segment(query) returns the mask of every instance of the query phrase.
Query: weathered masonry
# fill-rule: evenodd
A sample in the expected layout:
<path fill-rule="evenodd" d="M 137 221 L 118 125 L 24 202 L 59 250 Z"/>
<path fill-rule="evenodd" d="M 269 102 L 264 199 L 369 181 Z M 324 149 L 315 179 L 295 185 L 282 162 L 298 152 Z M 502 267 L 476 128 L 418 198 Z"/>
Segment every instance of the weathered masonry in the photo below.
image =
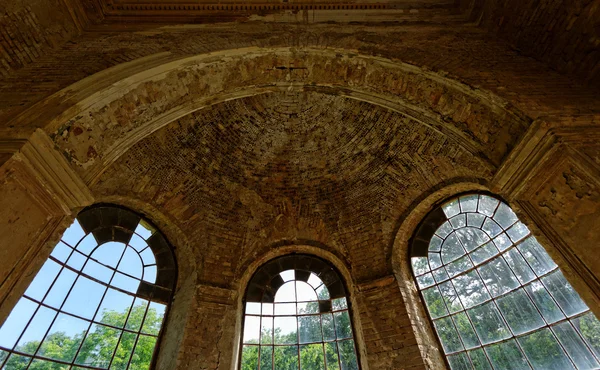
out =
<path fill-rule="evenodd" d="M 598 1 L 468 0 L 305 1 L 61 0 L 4 0 L 0 8 L 0 367 L 8 369 L 341 369 L 600 369 L 600 64 L 600 5 Z"/>

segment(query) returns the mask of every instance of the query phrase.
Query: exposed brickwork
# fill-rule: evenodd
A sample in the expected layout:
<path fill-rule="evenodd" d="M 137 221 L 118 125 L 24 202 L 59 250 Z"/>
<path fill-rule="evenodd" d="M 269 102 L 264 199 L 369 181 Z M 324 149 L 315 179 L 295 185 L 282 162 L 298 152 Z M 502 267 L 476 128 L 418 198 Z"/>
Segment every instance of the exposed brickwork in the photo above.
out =
<path fill-rule="evenodd" d="M 82 32 L 82 14 L 77 1 L 71 3 L 59 0 L 39 0 L 35 1 L 9 0 L 0 5 L 0 75 L 7 76 L 12 72 L 38 60 L 55 48 Z"/>

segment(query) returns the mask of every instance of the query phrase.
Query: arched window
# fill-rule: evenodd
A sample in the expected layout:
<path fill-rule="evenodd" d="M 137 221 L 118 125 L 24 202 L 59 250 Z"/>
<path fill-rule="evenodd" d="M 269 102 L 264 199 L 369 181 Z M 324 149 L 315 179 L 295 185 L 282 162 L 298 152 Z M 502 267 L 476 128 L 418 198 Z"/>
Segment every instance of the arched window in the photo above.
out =
<path fill-rule="evenodd" d="M 292 255 L 275 259 L 264 265 L 257 271 L 249 283 L 245 299 L 245 310 L 241 350 L 240 370 L 290 370 L 294 369 L 317 370 L 333 369 L 352 370 L 359 369 L 348 302 L 344 286 L 337 271 L 325 262 L 315 257 L 304 255 Z"/>
<path fill-rule="evenodd" d="M 73 223 L 65 232 L 48 259 L 37 274 L 0 329 L 0 369 L 84 369 L 88 368 L 115 369 L 148 369 L 151 365 L 154 351 L 175 283 L 176 267 L 171 249 L 163 236 L 150 224 L 131 211 L 111 206 L 99 206 L 82 211 Z"/>
<path fill-rule="evenodd" d="M 451 200 L 427 216 L 413 240 L 411 261 L 414 273 L 434 327 L 452 369 L 533 369 L 556 370 L 600 368 L 600 323 L 567 281 L 558 267 L 508 205 L 491 196 L 474 194 L 462 196 Z"/>

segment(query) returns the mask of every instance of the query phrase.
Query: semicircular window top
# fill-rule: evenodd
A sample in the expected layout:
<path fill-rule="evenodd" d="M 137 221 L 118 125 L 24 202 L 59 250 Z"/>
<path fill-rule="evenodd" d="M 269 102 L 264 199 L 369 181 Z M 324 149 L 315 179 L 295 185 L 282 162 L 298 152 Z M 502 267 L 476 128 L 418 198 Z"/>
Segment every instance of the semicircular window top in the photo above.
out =
<path fill-rule="evenodd" d="M 453 370 L 474 369 L 538 369 L 542 370 L 600 369 L 600 322 L 581 299 L 545 250 L 506 203 L 487 195 L 473 194 L 454 198 L 429 214 L 413 239 L 411 261 L 417 283 L 450 366 Z"/>
<path fill-rule="evenodd" d="M 148 369 L 151 365 L 156 345 L 172 294 L 176 277 L 176 267 L 171 248 L 161 233 L 149 223 L 131 211 L 113 206 L 98 206 L 82 211 L 65 232 L 48 259 L 39 271 L 0 329 L 0 369 Z"/>
<path fill-rule="evenodd" d="M 262 266 L 255 274 L 249 283 L 245 301 L 245 310 L 241 348 L 240 370 L 326 370 L 359 370 L 349 305 L 345 289 L 338 272 L 323 260 L 307 255 L 291 255 L 275 259 Z"/>

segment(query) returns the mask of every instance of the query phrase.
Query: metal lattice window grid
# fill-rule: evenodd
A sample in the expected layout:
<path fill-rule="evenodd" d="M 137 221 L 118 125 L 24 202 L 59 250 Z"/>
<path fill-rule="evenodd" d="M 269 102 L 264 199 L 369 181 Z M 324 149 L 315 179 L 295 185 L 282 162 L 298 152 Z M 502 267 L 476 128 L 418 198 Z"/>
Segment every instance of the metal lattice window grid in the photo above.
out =
<path fill-rule="evenodd" d="M 336 270 L 320 259 L 305 255 L 293 255 L 279 258 L 268 263 L 260 268 L 250 281 L 245 301 L 245 312 L 240 354 L 240 370 L 302 369 L 309 370 L 329 369 L 358 370 L 359 366 L 356 351 L 349 307 L 344 286 Z"/>
<path fill-rule="evenodd" d="M 436 332 L 451 369 L 455 370 L 480 369 L 542 369 L 546 370 L 589 369 L 600 369 L 600 322 L 567 281 L 556 264 L 507 204 L 489 195 L 471 194 L 452 199 L 426 217 L 413 239 L 411 261 L 414 275 Z"/>
<path fill-rule="evenodd" d="M 174 286 L 176 275 L 175 261 L 170 247 L 164 237 L 149 223 L 131 211 L 113 206 L 98 206 L 82 211 L 73 223 L 64 233 L 48 259 L 37 274 L 0 329 L 0 369 L 121 369 L 150 367 Z"/>

